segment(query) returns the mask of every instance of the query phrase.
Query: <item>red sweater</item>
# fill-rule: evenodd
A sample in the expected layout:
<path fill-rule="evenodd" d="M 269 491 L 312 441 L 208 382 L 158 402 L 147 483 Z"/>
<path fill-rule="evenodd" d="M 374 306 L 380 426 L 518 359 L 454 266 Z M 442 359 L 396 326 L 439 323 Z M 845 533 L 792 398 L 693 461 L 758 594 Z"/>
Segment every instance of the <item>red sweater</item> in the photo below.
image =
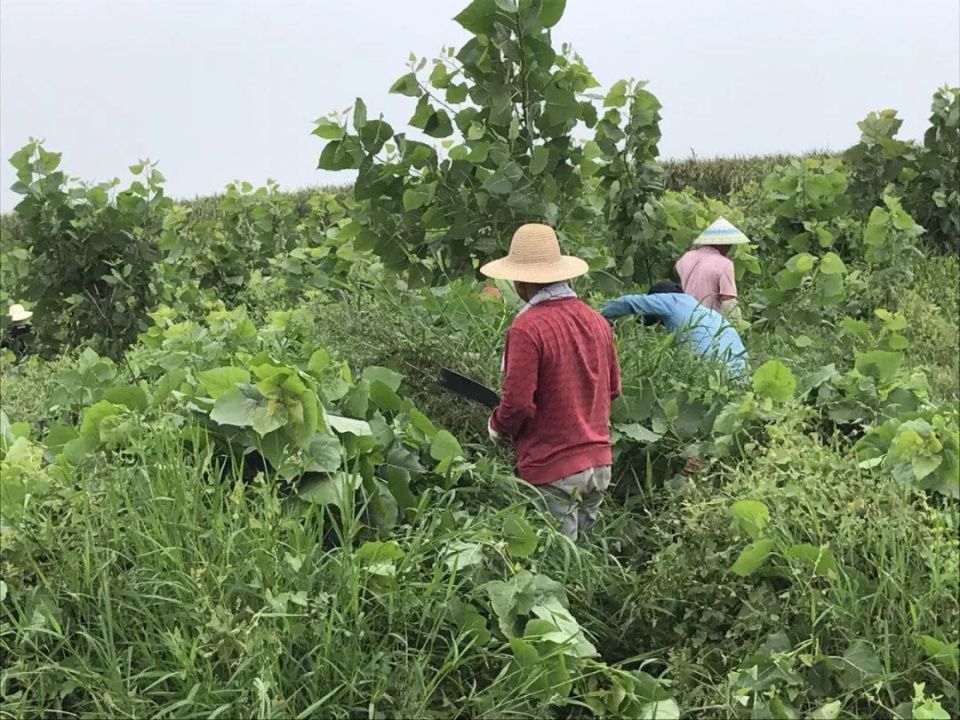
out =
<path fill-rule="evenodd" d="M 507 333 L 505 352 L 505 374 L 502 398 L 491 419 L 493 430 L 513 437 L 519 476 L 532 484 L 546 484 L 592 467 L 610 465 L 612 460 L 609 438 L 610 402 L 620 394 L 620 376 L 611 328 L 602 316 L 576 298 L 564 298 L 534 305 L 515 319 Z"/>

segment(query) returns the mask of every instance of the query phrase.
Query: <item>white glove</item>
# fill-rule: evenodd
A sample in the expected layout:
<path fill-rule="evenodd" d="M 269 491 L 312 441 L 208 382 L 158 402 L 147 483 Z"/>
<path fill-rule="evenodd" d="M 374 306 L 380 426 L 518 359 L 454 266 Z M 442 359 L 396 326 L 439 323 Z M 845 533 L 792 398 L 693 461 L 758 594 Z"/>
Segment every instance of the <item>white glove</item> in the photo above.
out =
<path fill-rule="evenodd" d="M 488 433 L 491 441 L 496 444 L 500 445 L 505 444 L 508 440 L 508 438 L 494 429 L 492 425 L 492 416 L 488 421 Z"/>

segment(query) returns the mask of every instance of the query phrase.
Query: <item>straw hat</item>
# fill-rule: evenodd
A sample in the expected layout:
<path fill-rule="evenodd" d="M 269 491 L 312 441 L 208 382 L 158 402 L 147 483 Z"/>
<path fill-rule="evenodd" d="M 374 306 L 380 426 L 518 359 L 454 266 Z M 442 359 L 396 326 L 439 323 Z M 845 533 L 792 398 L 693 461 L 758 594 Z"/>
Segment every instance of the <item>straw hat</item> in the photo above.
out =
<path fill-rule="evenodd" d="M 25 310 L 22 304 L 14 304 L 9 307 L 8 313 L 13 323 L 24 322 L 32 317 L 33 313 L 30 311 Z"/>
<path fill-rule="evenodd" d="M 506 257 L 488 262 L 479 269 L 481 273 L 490 278 L 532 283 L 547 284 L 567 280 L 585 274 L 590 267 L 581 259 L 571 256 L 561 255 L 557 235 L 551 227 L 541 224 L 526 224 L 519 227 L 513 236 L 509 253 Z"/>
<path fill-rule="evenodd" d="M 750 243 L 749 239 L 737 228 L 727 220 L 721 216 L 701 233 L 702 234 L 692 243 L 696 246 L 709 245 L 732 245 Z"/>

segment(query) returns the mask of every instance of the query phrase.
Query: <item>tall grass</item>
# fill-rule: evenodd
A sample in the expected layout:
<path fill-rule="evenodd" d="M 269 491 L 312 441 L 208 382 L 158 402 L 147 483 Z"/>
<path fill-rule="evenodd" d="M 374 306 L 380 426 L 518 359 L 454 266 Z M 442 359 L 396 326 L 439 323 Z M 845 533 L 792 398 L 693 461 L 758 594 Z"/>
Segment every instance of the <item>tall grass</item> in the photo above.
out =
<path fill-rule="evenodd" d="M 490 498 L 479 505 L 470 489 L 431 492 L 428 511 L 393 535 L 404 557 L 378 567 L 357 553 L 372 536 L 350 504 L 333 511 L 285 497 L 271 478 L 261 475 L 244 485 L 241 469 L 221 466 L 195 431 L 162 426 L 140 429 L 131 452 L 109 466 L 104 463 L 77 478 L 77 485 L 20 528 L 4 527 L 3 574 L 10 591 L 0 607 L 0 646 L 3 652 L 3 717 L 402 717 L 549 717 L 531 689 L 531 679 L 511 668 L 509 646 L 462 629 L 455 618 L 458 605 L 483 603 L 482 582 L 515 573 L 514 565 L 497 551 L 505 512 L 528 503 L 524 494 L 489 477 L 482 492 Z M 596 607 L 595 597 L 629 582 L 621 565 L 588 549 L 581 554 L 551 528 L 543 526 L 542 568 L 565 580 L 574 611 Z M 449 569 L 442 560 L 451 540 L 477 542 L 487 548 L 487 564 L 461 571 Z M 597 619 L 602 640 L 618 634 L 603 618 Z"/>

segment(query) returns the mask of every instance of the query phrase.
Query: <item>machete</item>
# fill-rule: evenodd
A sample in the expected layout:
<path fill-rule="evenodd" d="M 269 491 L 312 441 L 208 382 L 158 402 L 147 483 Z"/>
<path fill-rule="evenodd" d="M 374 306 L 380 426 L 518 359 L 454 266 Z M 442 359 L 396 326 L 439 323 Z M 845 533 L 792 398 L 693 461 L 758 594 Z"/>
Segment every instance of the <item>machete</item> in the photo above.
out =
<path fill-rule="evenodd" d="M 498 394 L 490 388 L 451 370 L 443 368 L 438 379 L 438 385 L 446 390 L 470 400 L 481 404 L 489 408 L 495 408 L 499 403 L 500 399 Z"/>

